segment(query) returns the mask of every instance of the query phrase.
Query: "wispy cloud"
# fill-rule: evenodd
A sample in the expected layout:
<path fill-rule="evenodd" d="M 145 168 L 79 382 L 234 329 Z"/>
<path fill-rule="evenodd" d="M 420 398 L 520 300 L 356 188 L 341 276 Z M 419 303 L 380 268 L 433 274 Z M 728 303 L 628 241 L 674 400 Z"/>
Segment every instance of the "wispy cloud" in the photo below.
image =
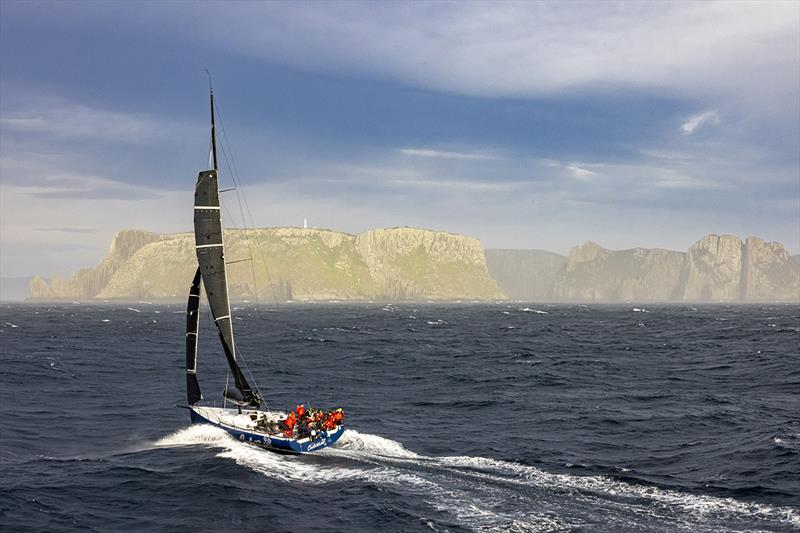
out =
<path fill-rule="evenodd" d="M 588 169 L 586 164 L 574 162 L 570 163 L 563 163 L 557 160 L 548 158 L 538 158 L 533 161 L 539 165 L 546 168 L 556 168 L 565 170 L 572 176 L 581 180 L 586 180 L 597 174 L 596 172 Z"/>
<path fill-rule="evenodd" d="M 697 179 L 685 176 L 677 176 L 669 178 L 659 179 L 654 182 L 654 186 L 659 188 L 668 189 L 704 190 L 714 190 L 723 188 L 723 186 L 719 183 L 707 180 Z"/>
<path fill-rule="evenodd" d="M 451 180 L 421 179 L 410 179 L 406 180 L 387 180 L 383 183 L 393 186 L 407 188 L 411 187 L 416 188 L 427 188 L 446 189 L 452 191 L 509 191 L 519 188 L 520 183 L 477 181 Z"/>
<path fill-rule="evenodd" d="M 495 160 L 502 159 L 498 156 L 482 153 L 449 151 L 418 148 L 405 148 L 400 150 L 401 153 L 408 156 L 431 158 L 454 159 L 477 160 Z"/>
<path fill-rule="evenodd" d="M 719 124 L 720 120 L 719 114 L 716 111 L 710 110 L 699 114 L 693 115 L 683 122 L 681 126 L 681 131 L 686 135 L 690 135 L 696 131 L 699 128 L 707 124 Z"/>
<path fill-rule="evenodd" d="M 156 198 L 158 195 L 148 188 L 95 176 L 87 176 L 61 173 L 47 176 L 39 185 L 26 187 L 27 186 L 16 187 L 21 193 L 38 198 L 47 199 L 64 200 L 69 199 L 104 200 L 111 199 L 125 201 L 136 201 Z"/>
<path fill-rule="evenodd" d="M 178 124 L 166 122 L 146 115 L 93 108 L 81 105 L 65 104 L 57 106 L 50 105 L 14 112 L 0 117 L 0 126 L 7 132 L 53 136 L 61 140 L 87 140 L 128 143 L 143 143 L 152 142 L 169 136 L 178 135 L 184 128 Z"/>
<path fill-rule="evenodd" d="M 73 233 L 92 233 L 97 231 L 97 229 L 93 228 L 62 227 L 41 227 L 37 228 L 34 228 L 35 231 L 44 232 Z"/>
<path fill-rule="evenodd" d="M 576 178 L 583 179 L 587 179 L 596 174 L 596 173 L 590 170 L 586 169 L 574 164 L 573 164 L 563 166 L 572 173 Z"/>

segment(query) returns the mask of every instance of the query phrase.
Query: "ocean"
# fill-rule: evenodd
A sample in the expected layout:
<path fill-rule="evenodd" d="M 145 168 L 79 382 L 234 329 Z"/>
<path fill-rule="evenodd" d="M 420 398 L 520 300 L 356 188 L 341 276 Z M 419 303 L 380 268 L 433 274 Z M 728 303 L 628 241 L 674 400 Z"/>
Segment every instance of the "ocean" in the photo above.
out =
<path fill-rule="evenodd" d="M 347 431 L 335 447 L 307 456 L 281 456 L 238 442 L 209 426 L 190 426 L 185 405 L 184 306 L 160 304 L 64 304 L 52 305 L 4 304 L 0 309 L 0 528 L 4 531 L 594 531 L 800 531 L 800 305 L 692 305 L 398 304 L 240 305 L 234 308 L 237 346 L 272 409 L 297 405 L 345 408 Z M 220 399 L 227 367 L 205 308 L 200 333 L 199 378 L 208 403 Z"/>

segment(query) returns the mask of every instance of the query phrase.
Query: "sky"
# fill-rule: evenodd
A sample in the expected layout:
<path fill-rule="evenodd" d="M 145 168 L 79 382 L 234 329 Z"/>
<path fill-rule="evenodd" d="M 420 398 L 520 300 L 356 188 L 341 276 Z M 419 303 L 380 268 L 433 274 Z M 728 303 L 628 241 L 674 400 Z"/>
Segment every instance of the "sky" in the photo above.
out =
<path fill-rule="evenodd" d="M 312 226 L 354 233 L 377 227 L 413 226 L 479 237 L 486 248 L 534 248 L 563 253 L 589 239 L 614 250 L 640 246 L 684 250 L 707 233 L 753 235 L 783 243 L 792 254 L 800 252 L 800 2 L 303 2 L 54 2 L 1 1 L 0 6 L 0 274 L 5 277 L 66 275 L 100 261 L 116 231 L 131 228 L 167 233 L 191 231 L 193 181 L 209 162 L 208 69 L 212 74 L 228 158 L 220 156 L 223 186 L 237 172 L 256 226 Z M 242 226 L 234 193 L 224 193 L 233 226 Z"/>

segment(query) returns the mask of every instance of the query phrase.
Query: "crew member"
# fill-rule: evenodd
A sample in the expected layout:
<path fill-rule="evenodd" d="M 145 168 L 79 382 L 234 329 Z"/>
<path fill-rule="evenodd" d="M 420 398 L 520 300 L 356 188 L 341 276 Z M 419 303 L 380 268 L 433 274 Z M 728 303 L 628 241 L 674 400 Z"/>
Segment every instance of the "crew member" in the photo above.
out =
<path fill-rule="evenodd" d="M 284 435 L 287 437 L 292 437 L 293 430 L 297 420 L 294 412 L 290 412 L 285 421 L 284 422 Z"/>

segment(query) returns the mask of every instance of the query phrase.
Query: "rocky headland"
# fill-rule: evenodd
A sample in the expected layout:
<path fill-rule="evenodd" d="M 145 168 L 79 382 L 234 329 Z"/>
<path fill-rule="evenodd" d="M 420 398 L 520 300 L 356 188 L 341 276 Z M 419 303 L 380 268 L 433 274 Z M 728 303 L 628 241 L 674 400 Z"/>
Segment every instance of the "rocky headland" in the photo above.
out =
<path fill-rule="evenodd" d="M 356 235 L 326 230 L 284 227 L 248 230 L 230 229 L 224 232 L 231 298 L 237 300 L 285 301 L 290 300 L 324 301 L 331 300 L 410 300 L 499 299 L 505 296 L 488 273 L 482 246 L 477 239 L 455 234 L 409 228 L 375 229 Z M 29 295 L 31 300 L 184 300 L 196 266 L 193 234 L 187 233 L 165 235 L 127 229 L 115 234 L 107 254 L 95 268 L 81 269 L 68 280 L 35 278 L 31 281 Z"/>

